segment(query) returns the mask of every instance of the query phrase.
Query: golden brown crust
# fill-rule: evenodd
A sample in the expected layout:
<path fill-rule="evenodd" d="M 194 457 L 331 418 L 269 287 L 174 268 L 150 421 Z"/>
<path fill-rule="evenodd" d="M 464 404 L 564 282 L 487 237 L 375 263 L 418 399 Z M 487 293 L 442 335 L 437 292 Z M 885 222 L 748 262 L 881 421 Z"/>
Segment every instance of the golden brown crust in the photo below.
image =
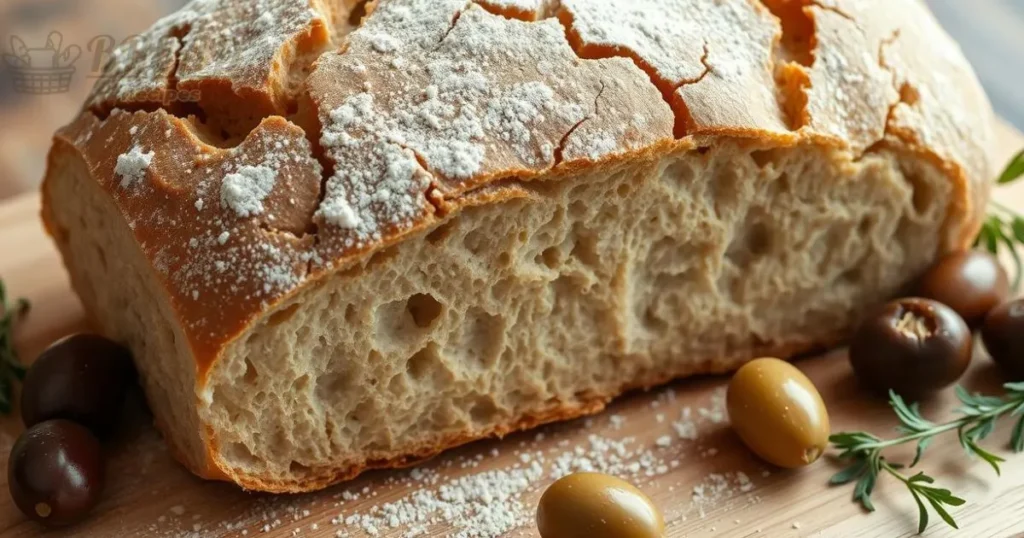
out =
<path fill-rule="evenodd" d="M 198 107 L 233 134 L 255 128 L 260 119 L 274 114 L 285 115 L 295 98 L 289 79 L 292 70 L 299 69 L 309 54 L 318 54 L 332 45 L 332 14 L 318 2 L 197 2 L 178 12 L 157 22 L 152 28 L 117 48 L 86 105 L 96 113 L 105 113 L 115 108 L 132 109 L 161 108 L 192 113 Z"/>
<path fill-rule="evenodd" d="M 189 338 L 201 372 L 222 346 L 221 335 L 239 332 L 265 304 L 288 293 L 306 274 L 312 254 L 312 237 L 303 235 L 309 215 L 315 210 L 319 188 L 318 166 L 302 130 L 280 118 L 266 119 L 239 147 L 228 150 L 207 145 L 198 138 L 188 122 L 161 112 L 115 113 L 103 123 L 86 113 L 57 137 L 77 150 L 104 191 L 114 200 L 164 286 L 177 317 Z M 273 186 L 258 203 L 241 195 L 232 200 L 228 185 L 262 175 L 273 174 Z M 237 209 L 221 211 L 218 207 L 227 198 Z M 104 147 L 131 148 L 124 153 L 110 153 Z"/>
<path fill-rule="evenodd" d="M 956 47 L 918 0 L 633 0 L 562 0 L 557 13 L 543 0 L 383 0 L 371 4 L 361 26 L 346 36 L 342 23 L 353 4 L 308 0 L 218 0 L 193 3 L 120 50 L 79 118 L 56 135 L 77 150 L 101 188 L 113 198 L 161 281 L 195 358 L 200 386 L 222 350 L 269 310 L 303 288 L 466 207 L 526 195 L 513 183 L 591 169 L 737 137 L 771 148 L 810 140 L 848 152 L 851 162 L 880 149 L 928 159 L 947 173 L 955 195 L 943 234 L 946 249 L 967 245 L 979 226 L 990 185 L 991 109 L 976 79 Z M 565 404 L 492 431 L 466 433 L 411 451 L 410 456 L 365 465 L 371 468 L 407 464 L 466 441 L 596 411 L 615 393 Z M 270 491 L 306 491 L 357 474 L 364 468 L 324 469 L 303 483 L 265 483 L 259 477 L 225 476 L 208 445 L 208 467 L 196 473 Z M 721 361 L 706 370 L 724 370 L 737 361 Z M 772 351 L 787 356 L 812 345 Z"/>

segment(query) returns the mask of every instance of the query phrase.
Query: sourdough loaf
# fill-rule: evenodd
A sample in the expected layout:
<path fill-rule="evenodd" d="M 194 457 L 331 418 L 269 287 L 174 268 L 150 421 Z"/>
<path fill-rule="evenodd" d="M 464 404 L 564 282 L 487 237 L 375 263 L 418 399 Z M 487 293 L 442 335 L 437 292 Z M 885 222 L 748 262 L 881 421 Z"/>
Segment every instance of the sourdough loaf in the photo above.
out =
<path fill-rule="evenodd" d="M 86 308 L 105 332 L 132 347 L 159 427 L 182 462 L 199 475 L 265 491 L 306 491 L 350 478 L 366 469 L 410 464 L 459 443 L 594 412 L 623 391 L 697 373 L 725 372 L 764 353 L 787 357 L 841 342 L 864 309 L 891 296 L 938 256 L 970 244 L 990 192 L 991 107 L 961 53 L 918 0 L 378 0 L 197 0 L 117 51 L 81 114 L 56 135 L 43 188 L 43 216 Z"/>

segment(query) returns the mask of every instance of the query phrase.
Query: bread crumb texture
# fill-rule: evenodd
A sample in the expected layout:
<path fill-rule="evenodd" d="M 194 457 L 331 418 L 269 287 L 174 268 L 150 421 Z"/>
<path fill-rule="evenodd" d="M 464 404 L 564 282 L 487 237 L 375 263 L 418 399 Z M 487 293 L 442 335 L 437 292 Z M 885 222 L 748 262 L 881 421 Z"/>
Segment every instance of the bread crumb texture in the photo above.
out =
<path fill-rule="evenodd" d="M 760 353 L 788 355 L 840 341 L 863 309 L 889 296 L 940 254 L 967 244 L 979 226 L 989 189 L 993 112 L 960 51 L 918 0 L 197 0 L 117 50 L 80 116 L 57 134 L 44 187 L 44 216 L 87 308 L 109 334 L 133 346 L 157 419 L 179 457 L 198 474 L 272 492 L 316 489 L 371 468 L 410 464 L 455 444 L 597 410 L 623 390 L 690 374 L 729 370 Z"/>

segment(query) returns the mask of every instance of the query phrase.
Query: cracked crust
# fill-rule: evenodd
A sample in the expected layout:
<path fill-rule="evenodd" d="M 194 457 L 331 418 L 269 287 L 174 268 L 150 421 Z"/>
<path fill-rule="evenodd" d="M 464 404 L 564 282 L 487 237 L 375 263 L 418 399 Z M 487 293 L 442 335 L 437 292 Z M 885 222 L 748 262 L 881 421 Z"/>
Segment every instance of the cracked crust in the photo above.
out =
<path fill-rule="evenodd" d="M 536 181 L 736 139 L 767 148 L 813 143 L 847 152 L 850 164 L 880 151 L 923 158 L 948 175 L 953 194 L 941 240 L 943 250 L 965 246 L 977 231 L 989 189 L 990 105 L 963 56 L 918 0 L 560 0 L 381 0 L 367 4 L 353 0 L 212 0 L 194 2 L 118 50 L 78 119 L 56 134 L 62 158 L 81 160 L 118 209 L 160 285 L 196 367 L 196 396 L 201 397 L 208 373 L 227 346 L 282 302 L 372 255 L 475 204 L 500 202 L 518 195 L 497 186 Z M 333 470 L 307 484 L 271 484 L 254 477 L 230 476 L 247 487 L 277 490 L 318 488 L 362 469 Z M 489 432 L 495 434 L 599 409 L 572 405 Z M 454 438 L 393 460 L 367 463 L 368 467 L 400 465 L 470 439 Z M 184 456 L 199 475 L 225 478 L 217 464 Z M 59 208 L 46 204 L 43 215 L 52 231 Z"/>

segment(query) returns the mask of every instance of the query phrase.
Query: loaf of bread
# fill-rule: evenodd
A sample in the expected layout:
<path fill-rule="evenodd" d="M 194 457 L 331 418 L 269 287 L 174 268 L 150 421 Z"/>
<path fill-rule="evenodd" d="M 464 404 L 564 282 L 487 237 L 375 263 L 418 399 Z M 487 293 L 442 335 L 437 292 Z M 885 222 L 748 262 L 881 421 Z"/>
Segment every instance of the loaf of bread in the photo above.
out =
<path fill-rule="evenodd" d="M 256 490 L 292 492 L 321 488 L 369 469 L 412 464 L 457 444 L 595 412 L 622 392 L 694 374 L 726 372 L 759 355 L 790 357 L 840 343 L 864 310 L 894 295 L 938 256 L 968 245 L 979 228 L 989 192 L 992 109 L 962 54 L 919 0 L 197 0 L 117 51 L 79 117 L 56 135 L 43 188 L 45 220 L 85 306 L 103 332 L 131 346 L 156 420 L 177 457 L 196 474 Z"/>

